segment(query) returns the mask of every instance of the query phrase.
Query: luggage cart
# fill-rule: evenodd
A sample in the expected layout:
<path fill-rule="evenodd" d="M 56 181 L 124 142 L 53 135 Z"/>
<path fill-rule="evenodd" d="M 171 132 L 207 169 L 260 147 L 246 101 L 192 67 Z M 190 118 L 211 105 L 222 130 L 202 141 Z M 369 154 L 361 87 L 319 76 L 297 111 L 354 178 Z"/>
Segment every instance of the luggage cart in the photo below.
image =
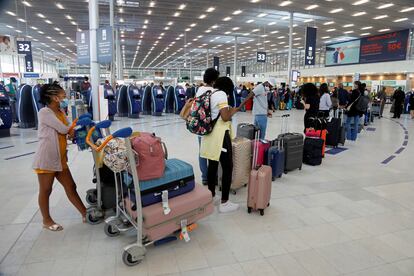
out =
<path fill-rule="evenodd" d="M 118 166 L 114 172 L 115 176 L 116 200 L 116 214 L 106 219 L 104 231 L 110 237 L 115 237 L 124 232 L 135 230 L 137 237 L 137 241 L 123 248 L 122 261 L 128 266 L 133 266 L 138 264 L 144 259 L 146 252 L 146 246 L 162 244 L 171 241 L 177 240 L 177 236 L 186 241 L 190 241 L 188 233 L 196 228 L 198 224 L 195 224 L 197 213 L 184 213 L 176 218 L 181 222 L 176 225 L 175 231 L 160 234 L 153 239 L 148 238 L 148 233 L 144 233 L 143 222 L 143 214 L 139 181 L 136 165 L 136 159 L 138 155 L 132 148 L 131 139 L 140 133 L 133 133 L 130 127 L 121 129 L 106 137 L 98 147 L 90 139 L 95 127 L 92 127 L 89 131 L 86 141 L 97 155 L 103 150 L 112 139 L 117 138 L 122 139 L 125 143 L 125 150 L 120 156 L 126 160 L 125 165 Z M 197 212 L 202 213 L 211 214 L 214 209 L 212 201 L 211 193 L 208 193 L 210 202 L 208 204 L 213 208 L 206 212 L 203 208 L 197 208 Z M 118 151 L 112 155 L 120 155 Z M 110 154 L 104 153 L 111 158 Z M 161 225 L 156 225 L 162 227 L 163 222 Z M 130 196 L 134 193 L 134 197 Z"/>

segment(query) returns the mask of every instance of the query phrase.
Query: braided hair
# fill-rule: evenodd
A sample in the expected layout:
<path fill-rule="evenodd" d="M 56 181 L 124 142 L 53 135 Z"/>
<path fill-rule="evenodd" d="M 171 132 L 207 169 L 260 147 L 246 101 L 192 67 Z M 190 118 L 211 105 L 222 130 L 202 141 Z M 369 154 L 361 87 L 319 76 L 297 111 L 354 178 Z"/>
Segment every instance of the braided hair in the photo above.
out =
<path fill-rule="evenodd" d="M 51 84 L 44 84 L 40 89 L 40 98 L 39 102 L 43 104 L 43 105 L 47 105 L 51 103 L 52 101 L 52 97 L 54 96 L 58 96 L 59 92 L 63 90 L 63 88 L 56 82 L 55 82 Z"/>

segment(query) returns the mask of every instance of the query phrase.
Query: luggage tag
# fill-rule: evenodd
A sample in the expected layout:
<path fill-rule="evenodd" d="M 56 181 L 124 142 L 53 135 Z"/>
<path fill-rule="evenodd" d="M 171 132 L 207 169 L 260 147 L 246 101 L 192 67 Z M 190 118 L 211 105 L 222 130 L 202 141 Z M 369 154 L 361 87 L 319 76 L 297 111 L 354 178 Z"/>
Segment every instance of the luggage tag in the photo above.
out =
<path fill-rule="evenodd" d="M 182 236 L 184 238 L 185 242 L 189 242 L 190 240 L 190 238 L 187 227 L 187 220 L 185 219 L 183 220 L 181 220 L 181 232 L 180 237 Z"/>
<path fill-rule="evenodd" d="M 162 190 L 162 204 L 164 215 L 168 215 L 171 211 L 170 207 L 169 209 L 168 198 L 168 190 L 164 190 L 163 192 Z"/>

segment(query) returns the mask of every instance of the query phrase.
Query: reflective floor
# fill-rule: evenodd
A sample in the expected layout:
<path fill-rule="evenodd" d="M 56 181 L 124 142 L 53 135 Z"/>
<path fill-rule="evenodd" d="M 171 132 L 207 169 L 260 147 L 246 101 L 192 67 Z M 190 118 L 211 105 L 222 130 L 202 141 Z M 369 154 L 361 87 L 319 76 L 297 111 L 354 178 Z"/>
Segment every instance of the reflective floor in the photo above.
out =
<path fill-rule="evenodd" d="M 41 229 L 41 218 L 37 205 L 37 179 L 31 168 L 33 153 L 38 145 L 35 130 L 12 129 L 12 138 L 0 138 L 0 275 L 171 275 L 278 275 L 283 276 L 364 275 L 414 275 L 414 148 L 413 144 L 414 122 L 404 115 L 399 124 L 387 118 L 378 120 L 360 135 L 357 143 L 345 145 L 346 150 L 334 155 L 327 154 L 321 167 L 312 167 L 304 165 L 302 171 L 294 171 L 273 182 L 271 203 L 263 217 L 255 213 L 248 215 L 246 209 L 247 189 L 241 190 L 230 199 L 240 203 L 242 207 L 239 211 L 229 214 L 214 214 L 199 223 L 199 227 L 193 232 L 189 243 L 178 241 L 156 247 L 149 247 L 144 262 L 134 267 L 127 267 L 122 263 L 121 253 L 124 246 L 134 241 L 133 233 L 114 238 L 104 235 L 103 224 L 93 226 L 81 223 L 81 218 L 68 201 L 60 185 L 56 183 L 51 199 L 51 211 L 54 219 L 65 227 L 64 232 L 54 233 Z M 197 139 L 186 130 L 183 121 L 176 115 L 166 115 L 161 117 L 144 116 L 139 119 L 119 119 L 114 124 L 113 129 L 131 125 L 135 130 L 154 132 L 166 142 L 170 157 L 179 158 L 193 164 L 197 179 L 200 179 L 197 157 L 198 151 Z M 83 200 L 86 190 L 92 187 L 92 156 L 90 152 L 78 152 L 75 146 L 70 146 L 69 155 L 71 169 Z M 291 112 L 290 131 L 302 132 L 303 112 L 295 110 Z M 280 111 L 269 122 L 267 138 L 274 139 L 280 132 Z M 253 121 L 251 113 L 242 113 L 235 117 L 234 124 Z M 407 146 L 403 146 L 405 140 L 409 140 Z"/>

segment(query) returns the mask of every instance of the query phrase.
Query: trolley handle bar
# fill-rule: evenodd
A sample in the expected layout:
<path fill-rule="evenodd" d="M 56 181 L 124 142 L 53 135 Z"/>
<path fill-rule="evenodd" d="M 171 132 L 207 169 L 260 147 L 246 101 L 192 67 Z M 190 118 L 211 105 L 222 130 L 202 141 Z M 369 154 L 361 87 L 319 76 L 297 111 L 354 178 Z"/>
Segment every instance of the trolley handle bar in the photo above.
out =
<path fill-rule="evenodd" d="M 109 128 L 111 125 L 111 121 L 109 120 L 106 120 L 102 121 L 96 124 L 96 128 L 98 129 L 102 129 Z"/>
<path fill-rule="evenodd" d="M 92 120 L 92 115 L 90 113 L 87 113 L 83 114 L 79 116 L 79 120 L 83 119 L 88 118 L 91 120 Z"/>
<path fill-rule="evenodd" d="M 77 121 L 76 125 L 79 126 L 88 126 L 93 124 L 92 120 L 90 118 L 84 117 L 86 118 L 81 118 Z"/>
<path fill-rule="evenodd" d="M 106 146 L 108 142 L 114 138 L 125 138 L 129 137 L 132 133 L 132 128 L 129 127 L 117 130 L 117 131 L 105 138 L 105 139 L 102 144 L 98 147 L 91 141 L 91 137 L 96 127 L 94 125 L 88 132 L 87 136 L 86 137 L 86 143 L 94 150 L 98 152 L 99 152 Z"/>

